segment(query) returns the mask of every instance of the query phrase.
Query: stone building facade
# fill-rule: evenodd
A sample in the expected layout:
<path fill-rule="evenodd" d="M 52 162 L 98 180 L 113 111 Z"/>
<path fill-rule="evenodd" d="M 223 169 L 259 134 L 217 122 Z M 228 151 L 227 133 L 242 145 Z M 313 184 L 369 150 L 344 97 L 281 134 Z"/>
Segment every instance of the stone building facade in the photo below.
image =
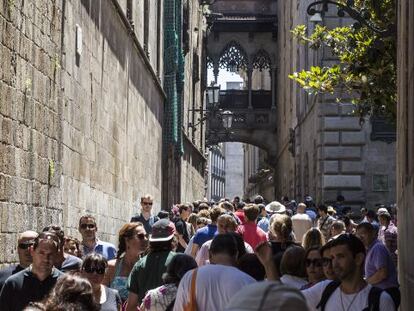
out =
<path fill-rule="evenodd" d="M 395 134 L 380 124 L 381 120 L 373 120 L 367 119 L 362 122 L 352 114 L 353 107 L 345 94 L 318 96 L 309 95 L 288 78 L 289 74 L 316 65 L 328 65 L 335 61 L 328 50 L 313 51 L 301 45 L 292 36 L 290 31 L 295 25 L 306 24 L 311 31 L 315 25 L 310 21 L 305 10 L 311 1 L 278 1 L 279 28 L 278 39 L 279 54 L 278 79 L 278 118 L 279 122 L 278 151 L 276 170 L 276 198 L 285 195 L 302 201 L 305 194 L 316 198 L 317 202 L 335 203 L 338 194 L 345 196 L 346 204 L 357 209 L 363 206 L 373 208 L 378 204 L 391 204 L 395 202 Z M 350 23 L 347 19 L 339 19 L 334 9 L 326 14 L 322 22 L 329 27 Z M 337 96 L 343 99 L 341 103 L 336 102 Z"/>
<path fill-rule="evenodd" d="M 164 18 L 163 1 L 139 1 L 119 0 L 43 1 L 6 1 L 0 8 L 0 61 L 2 68 L 0 75 L 0 159 L 0 212 L 1 218 L 0 241 L 0 264 L 15 261 L 17 233 L 28 229 L 39 230 L 51 223 L 62 225 L 68 235 L 78 236 L 77 228 L 79 217 L 87 212 L 97 218 L 99 238 L 116 242 L 118 229 L 137 211 L 136 201 L 142 194 L 151 193 L 154 197 L 154 211 L 160 210 L 163 190 L 163 131 L 165 119 L 164 64 Z M 203 168 L 189 157 L 189 167 L 183 166 L 183 173 L 193 189 L 182 193 L 192 199 L 193 193 L 204 193 Z M 196 30 L 202 31 L 198 6 L 194 6 L 190 18 L 197 21 L 189 31 L 191 56 L 186 62 L 193 62 L 193 53 L 201 52 L 202 38 Z M 197 149 L 202 146 L 202 139 L 196 138 L 197 148 L 190 137 L 191 147 Z M 202 93 L 198 82 L 196 94 Z M 190 103 L 193 95 L 185 93 Z M 194 66 L 186 65 L 187 72 Z"/>
<path fill-rule="evenodd" d="M 225 170 L 226 160 L 224 156 L 223 148 L 223 144 L 219 144 L 212 147 L 209 152 L 207 169 L 208 171 L 206 185 L 207 190 L 206 195 L 208 201 L 213 201 L 217 202 L 224 197 L 225 191 L 225 183 L 226 177 Z"/>

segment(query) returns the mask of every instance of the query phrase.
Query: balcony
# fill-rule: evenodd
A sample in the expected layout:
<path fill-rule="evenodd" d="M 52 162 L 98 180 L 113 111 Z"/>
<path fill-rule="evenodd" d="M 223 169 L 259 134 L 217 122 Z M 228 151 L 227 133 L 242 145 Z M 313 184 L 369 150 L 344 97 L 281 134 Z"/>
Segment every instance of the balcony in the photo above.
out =
<path fill-rule="evenodd" d="M 248 90 L 224 90 L 220 92 L 220 98 L 219 100 L 220 104 L 220 108 L 225 110 L 246 109 L 249 107 L 249 95 Z M 272 105 L 272 95 L 271 91 L 263 90 L 252 90 L 252 109 L 270 109 Z"/>

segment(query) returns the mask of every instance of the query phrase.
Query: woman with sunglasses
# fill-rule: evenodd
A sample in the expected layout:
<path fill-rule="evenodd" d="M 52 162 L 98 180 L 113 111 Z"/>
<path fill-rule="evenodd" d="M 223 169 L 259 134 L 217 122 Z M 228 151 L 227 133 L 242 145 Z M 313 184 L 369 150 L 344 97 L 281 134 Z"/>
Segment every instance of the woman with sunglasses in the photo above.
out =
<path fill-rule="evenodd" d="M 323 261 L 318 247 L 312 247 L 307 249 L 305 255 L 305 267 L 308 280 L 307 284 L 301 288 L 303 290 L 311 287 L 317 283 L 325 279 L 323 268 Z"/>
<path fill-rule="evenodd" d="M 95 253 L 91 253 L 85 257 L 82 265 L 81 272 L 81 276 L 87 279 L 91 283 L 92 287 L 93 294 L 95 302 L 101 306 L 101 311 L 117 311 L 121 310 L 121 306 L 122 304 L 121 299 L 117 291 L 113 289 L 109 288 L 102 284 L 107 266 L 107 261 L 101 254 Z"/>
<path fill-rule="evenodd" d="M 146 232 L 142 223 L 138 222 L 124 224 L 120 230 L 118 236 L 118 250 L 116 259 L 108 261 L 108 268 L 104 279 L 103 284 L 117 290 L 118 291 L 123 302 L 128 299 L 128 294 L 127 285 L 128 277 L 134 265 L 145 251 L 148 246 L 148 240 Z"/>

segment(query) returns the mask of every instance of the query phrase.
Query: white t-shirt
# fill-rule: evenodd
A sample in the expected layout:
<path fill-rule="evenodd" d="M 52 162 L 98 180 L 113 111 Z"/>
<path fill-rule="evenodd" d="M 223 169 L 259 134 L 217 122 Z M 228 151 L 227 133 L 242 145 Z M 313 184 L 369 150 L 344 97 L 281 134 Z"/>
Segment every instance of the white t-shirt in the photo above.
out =
<path fill-rule="evenodd" d="M 209 251 L 212 241 L 211 239 L 203 244 L 197 253 L 195 259 L 199 267 L 209 263 Z M 246 253 L 254 253 L 254 252 L 252 248 L 248 243 L 244 242 L 244 244 L 246 249 Z"/>
<path fill-rule="evenodd" d="M 291 217 L 293 230 L 294 231 L 296 238 L 296 242 L 301 243 L 302 243 L 302 238 L 305 233 L 310 229 L 311 229 L 313 225 L 312 220 L 306 213 L 302 214 L 298 213 Z"/>
<path fill-rule="evenodd" d="M 256 282 L 252 277 L 234 267 L 222 265 L 215 265 L 211 264 L 198 267 L 196 279 L 196 289 L 195 293 L 197 304 L 197 310 L 202 311 L 223 310 L 234 294 L 236 294 L 240 289 L 249 284 Z M 186 273 L 180 282 L 173 311 L 182 311 L 184 307 L 188 302 L 191 294 L 191 279 L 194 269 Z"/>
<path fill-rule="evenodd" d="M 280 278 L 281 283 L 295 288 L 300 289 L 309 282 L 299 277 L 291 275 L 285 274 Z"/>
<path fill-rule="evenodd" d="M 355 294 L 350 294 L 350 295 L 342 293 L 339 286 L 332 294 L 327 301 L 325 308 L 325 311 L 336 311 L 341 310 L 360 311 L 368 307 L 368 295 L 372 286 L 368 284 L 364 289 Z M 310 311 L 315 310 L 321 310 L 316 308 L 320 301 L 325 287 L 332 281 L 326 280 L 318 283 L 308 289 L 302 291 L 307 301 L 308 307 Z M 391 297 L 384 290 L 380 297 L 380 311 L 395 311 L 395 306 Z"/>

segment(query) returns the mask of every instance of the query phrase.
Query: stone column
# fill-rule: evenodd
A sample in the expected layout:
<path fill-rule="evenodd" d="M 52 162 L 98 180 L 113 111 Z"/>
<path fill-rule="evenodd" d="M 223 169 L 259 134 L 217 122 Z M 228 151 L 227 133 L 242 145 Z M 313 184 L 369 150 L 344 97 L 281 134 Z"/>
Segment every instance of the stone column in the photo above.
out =
<path fill-rule="evenodd" d="M 219 72 L 219 65 L 218 61 L 214 61 L 213 68 L 213 72 L 214 76 L 215 84 L 217 84 Z"/>
<path fill-rule="evenodd" d="M 276 68 L 271 68 L 270 70 L 271 88 L 271 94 L 272 98 L 271 99 L 271 109 L 276 109 L 276 104 L 275 100 L 276 96 L 276 89 L 275 78 Z"/>
<path fill-rule="evenodd" d="M 251 109 L 253 108 L 252 103 L 252 74 L 253 70 L 251 66 L 249 66 L 247 70 L 248 84 L 248 108 Z"/>

